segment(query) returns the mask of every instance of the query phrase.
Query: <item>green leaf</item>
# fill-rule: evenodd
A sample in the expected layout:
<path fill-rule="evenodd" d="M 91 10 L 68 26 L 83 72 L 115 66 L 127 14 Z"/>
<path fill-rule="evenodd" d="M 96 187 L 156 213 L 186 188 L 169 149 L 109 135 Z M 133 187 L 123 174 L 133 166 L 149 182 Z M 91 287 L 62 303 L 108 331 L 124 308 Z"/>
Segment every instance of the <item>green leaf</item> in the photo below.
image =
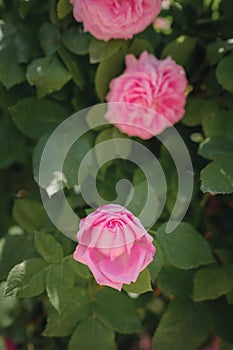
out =
<path fill-rule="evenodd" d="M 230 111 L 222 111 L 216 108 L 212 113 L 207 113 L 203 120 L 203 127 L 205 134 L 207 137 L 220 136 L 224 136 L 233 138 L 233 120 L 232 115 Z"/>
<path fill-rule="evenodd" d="M 109 124 L 104 117 L 104 116 L 107 111 L 107 104 L 101 103 L 99 104 L 97 104 L 89 108 L 86 116 L 86 120 L 89 127 L 95 131 L 101 131 L 105 128 L 107 129 L 109 128 Z M 97 117 L 98 119 L 98 123 L 101 125 L 96 127 L 95 126 L 95 122 L 94 118 Z"/>
<path fill-rule="evenodd" d="M 169 350 L 174 349 L 197 350 L 208 335 L 211 325 L 208 316 L 208 310 L 205 304 L 201 303 L 194 303 L 190 301 L 179 300 L 175 299 L 170 304 L 167 310 L 161 320 L 153 338 L 153 348 L 158 349 Z"/>
<path fill-rule="evenodd" d="M 95 141 L 95 146 L 105 141 L 111 140 L 111 147 L 107 147 L 101 148 L 99 149 L 95 147 L 95 154 L 97 162 L 97 166 L 99 167 L 103 165 L 103 168 L 109 167 L 113 160 L 119 157 L 128 159 L 127 158 L 131 151 L 132 145 L 130 140 L 129 139 L 126 135 L 121 133 L 117 128 L 113 127 L 114 128 L 109 128 L 105 129 L 98 133 L 98 134 Z M 115 140 L 113 139 L 121 139 L 119 138 L 128 139 L 129 141 L 126 143 L 121 144 L 121 141 Z M 108 163 L 104 164 L 107 157 L 111 160 Z"/>
<path fill-rule="evenodd" d="M 37 2 L 37 0 L 22 0 L 17 4 L 18 6 L 18 10 L 19 16 L 23 19 L 25 19 L 30 12 L 35 6 Z"/>
<path fill-rule="evenodd" d="M 38 140 L 42 135 L 43 135 L 52 131 L 62 122 L 67 115 L 65 109 L 62 108 L 58 103 L 53 101 L 46 98 L 41 100 L 34 98 L 26 98 L 21 100 L 14 106 L 9 109 L 12 115 L 12 119 L 19 129 L 28 136 Z"/>
<path fill-rule="evenodd" d="M 71 290 L 69 289 L 73 289 L 74 285 L 77 284 L 80 286 L 82 286 L 85 284 L 87 284 L 87 282 L 84 277 L 81 277 L 75 273 L 74 269 L 72 269 L 71 260 L 75 260 L 73 259 L 73 255 L 69 255 L 64 258 L 63 259 L 60 265 L 60 272 L 61 278 L 63 281 L 64 285 L 66 285 L 67 289 L 67 290 L 70 294 Z"/>
<path fill-rule="evenodd" d="M 4 291 L 6 287 L 6 282 L 1 282 L 0 285 L 0 306 L 1 312 L 0 325 L 0 329 L 8 327 L 13 324 L 15 320 L 18 316 L 20 310 L 19 305 L 19 300 L 13 296 L 9 297 L 4 297 Z"/>
<path fill-rule="evenodd" d="M 221 0 L 220 7 L 221 14 L 222 14 L 226 17 L 230 19 L 232 19 L 233 17 L 233 3 L 231 1 L 227 0 L 223 0 L 222 2 Z"/>
<path fill-rule="evenodd" d="M 36 295 L 42 294 L 45 289 L 45 274 L 44 270 L 48 265 L 41 259 L 29 259 L 31 260 L 26 260 L 19 264 L 14 267 L 10 272 L 8 276 L 6 288 L 5 292 L 5 296 L 31 297 L 38 296 Z"/>
<path fill-rule="evenodd" d="M 124 285 L 123 288 L 126 291 L 130 293 L 134 293 L 139 294 L 145 293 L 149 291 L 152 291 L 151 283 L 151 279 L 150 274 L 148 269 L 147 268 L 143 270 L 139 275 L 136 282 L 132 282 L 132 283 L 128 285 Z"/>
<path fill-rule="evenodd" d="M 186 299 L 190 297 L 192 293 L 193 287 L 193 281 L 194 271 L 192 270 L 180 270 L 172 266 L 166 265 L 162 268 L 162 269 L 158 277 L 157 282 L 157 283 L 159 287 L 163 292 L 169 296 L 174 296 L 177 298 L 184 298 Z"/>
<path fill-rule="evenodd" d="M 124 54 L 122 50 L 120 49 L 113 55 L 109 58 L 102 61 L 99 65 L 96 72 L 95 81 L 96 90 L 97 94 L 101 101 L 105 101 L 104 100 L 109 88 L 109 84 L 113 78 L 117 76 L 121 73 L 123 72 L 124 64 Z"/>
<path fill-rule="evenodd" d="M 56 263 L 60 262 L 63 257 L 63 251 L 61 246 L 52 235 L 48 234 L 44 232 L 36 232 L 35 235 L 35 245 L 36 249 L 41 256 L 49 263 Z"/>
<path fill-rule="evenodd" d="M 138 312 L 133 303 L 132 300 L 125 295 L 119 292 L 113 290 L 109 288 L 105 288 L 98 292 L 95 296 L 93 307 L 97 317 L 99 319 L 108 327 L 120 333 L 131 333 L 136 332 L 141 330 L 141 323 L 140 318 Z"/>
<path fill-rule="evenodd" d="M 206 50 L 207 52 L 207 58 L 211 65 L 213 65 L 217 64 L 224 55 L 228 52 L 232 50 L 233 50 L 233 46 L 232 44 L 225 41 L 220 41 L 222 42 L 213 42 L 208 45 Z"/>
<path fill-rule="evenodd" d="M 38 34 L 41 47 L 43 51 L 46 56 L 49 56 L 53 54 L 57 51 L 59 44 L 60 38 L 60 34 L 59 29 L 50 23 L 45 22 L 41 27 Z"/>
<path fill-rule="evenodd" d="M 127 207 L 135 216 L 138 216 L 142 211 L 146 203 L 148 195 L 148 182 L 149 181 L 145 180 L 134 185 L 132 189 L 129 193 L 127 200 L 131 199 Z M 152 212 L 151 211 L 151 215 L 154 215 L 156 208 L 150 208 Z"/>
<path fill-rule="evenodd" d="M 230 343 L 233 344 L 232 320 L 233 318 L 233 305 L 229 305 L 225 299 L 226 298 L 222 298 L 217 300 L 213 303 L 214 302 L 211 303 L 212 307 L 212 311 L 210 314 L 214 329 L 216 334 L 225 341 Z"/>
<path fill-rule="evenodd" d="M 78 183 L 78 178 L 79 166 L 83 158 L 91 149 L 93 144 L 93 140 L 92 135 L 90 137 L 83 135 L 85 136 L 80 137 L 72 146 L 69 151 L 64 162 L 63 168 L 63 172 L 65 173 L 68 185 L 71 187 Z M 64 145 L 66 141 L 65 138 L 65 134 L 64 136 Z M 88 174 L 88 166 L 86 169 Z"/>
<path fill-rule="evenodd" d="M 204 168 L 201 173 L 201 190 L 204 192 L 209 192 L 213 194 L 228 194 L 233 192 L 233 172 L 232 153 L 222 158 L 215 160 Z"/>
<path fill-rule="evenodd" d="M 72 287 L 72 294 L 70 299 L 69 299 L 65 309 L 59 314 L 52 306 L 49 310 L 47 322 L 46 327 L 43 333 L 44 336 L 49 337 L 64 337 L 72 333 L 74 329 L 81 320 L 87 318 L 90 314 L 89 297 L 86 289 L 81 288 L 77 287 Z"/>
<path fill-rule="evenodd" d="M 107 42 L 102 41 L 97 39 L 93 37 L 90 42 L 89 49 L 90 59 L 90 63 L 98 63 L 112 56 L 115 52 L 119 50 L 119 48 L 126 42 L 123 40 L 111 40 Z"/>
<path fill-rule="evenodd" d="M 174 231 L 168 234 L 165 232 L 166 224 L 161 225 L 158 229 L 158 233 L 157 238 L 159 242 L 167 260 L 170 264 L 178 268 L 183 269 L 190 269 L 202 265 L 208 264 L 214 262 L 213 256 L 212 255 L 208 244 L 204 238 L 190 225 L 186 223 L 181 223 Z"/>
<path fill-rule="evenodd" d="M 63 19 L 65 17 L 72 11 L 72 6 L 69 2 L 69 0 L 59 0 L 57 4 L 57 14 L 59 19 Z"/>
<path fill-rule="evenodd" d="M 49 299 L 52 305 L 59 313 L 63 311 L 67 305 L 70 299 L 70 293 L 72 293 L 72 288 L 71 291 L 68 287 L 67 282 L 70 283 L 70 278 L 69 274 L 67 277 L 67 267 L 69 267 L 65 264 L 61 263 L 62 264 L 55 264 L 50 266 L 47 271 L 46 282 L 46 289 L 48 296 Z M 68 282 L 67 280 L 68 277 Z M 72 287 L 72 282 L 71 285 Z"/>
<path fill-rule="evenodd" d="M 78 173 L 80 164 L 83 158 L 91 148 L 92 144 L 92 139 L 85 136 L 81 137 L 74 143 L 70 149 L 67 154 L 63 165 L 62 174 L 61 174 L 59 169 L 50 166 L 46 168 L 46 173 L 42 181 L 41 178 L 39 184 L 39 170 L 41 158 L 46 144 L 50 135 L 44 135 L 38 143 L 35 149 L 33 157 L 33 168 L 34 178 L 37 183 L 46 190 L 49 195 L 52 195 L 58 192 L 60 187 L 56 184 L 60 184 L 61 176 L 62 175 L 63 179 L 63 185 L 69 188 L 71 188 L 78 183 Z M 66 133 L 64 133 L 64 137 L 59 147 L 60 147 L 61 152 L 66 152 L 66 147 L 67 142 Z M 47 152 L 51 151 L 51 156 L 54 160 L 54 151 L 50 148 Z M 60 153 L 56 156 L 61 157 Z M 56 164 L 55 160 L 52 164 Z M 62 211 L 62 205 L 61 208 Z"/>
<path fill-rule="evenodd" d="M 201 144 L 200 144 L 198 153 L 203 157 L 209 159 L 214 160 L 214 159 L 222 157 L 228 154 L 233 152 L 233 140 L 224 136 L 213 136 L 215 137 L 205 139 Z"/>
<path fill-rule="evenodd" d="M 86 82 L 85 81 L 84 75 L 78 63 L 77 58 L 68 52 L 64 47 L 60 46 L 59 50 L 58 51 L 59 55 L 68 69 L 72 76 L 72 78 L 76 85 L 81 89 L 83 89 L 85 85 Z"/>
<path fill-rule="evenodd" d="M 88 54 L 91 37 L 89 33 L 83 33 L 80 29 L 75 27 L 73 27 L 66 29 L 63 33 L 62 37 L 62 41 L 64 45 L 68 50 L 74 54 L 79 55 L 84 55 Z"/>
<path fill-rule="evenodd" d="M 36 258 L 39 257 L 35 249 L 33 242 L 33 238 L 31 234 L 22 234 L 20 235 L 7 235 L 4 240 L 3 246 L 3 250 L 1 254 L 0 261 L 0 279 L 3 280 L 7 279 L 7 276 L 10 270 L 17 264 L 21 262 L 26 259 Z"/>
<path fill-rule="evenodd" d="M 225 56 L 220 62 L 217 67 L 216 74 L 217 79 L 219 83 L 222 87 L 223 89 L 228 91 L 232 93 L 233 95 L 233 68 L 232 70 L 233 62 L 233 54 L 232 54 Z"/>
<path fill-rule="evenodd" d="M 197 302 L 205 300 L 217 299 L 221 296 L 233 291 L 233 260 L 231 263 L 223 264 L 223 266 L 214 266 L 210 268 L 206 268 L 198 271 L 194 277 L 194 281 L 193 300 Z"/>
<path fill-rule="evenodd" d="M 147 211 L 147 216 L 148 218 L 152 217 L 156 217 L 157 213 L 159 209 L 159 201 L 157 193 L 153 188 L 149 185 L 147 180 L 143 180 L 143 181 L 136 183 L 129 193 L 127 198 L 126 203 L 128 202 L 127 207 L 135 216 L 139 216 L 139 215 L 142 211 L 148 199 L 148 193 L 153 193 L 154 199 L 154 207 L 150 206 Z"/>
<path fill-rule="evenodd" d="M 1 61 L 0 68 L 0 82 L 8 89 L 15 85 L 20 83 L 25 80 L 25 75 L 24 68 L 19 64 L 18 60 L 18 56 L 20 48 L 17 44 L 17 39 L 19 41 L 20 35 L 16 28 L 10 24 L 7 24 L 1 21 L 0 26 L 0 63 Z"/>
<path fill-rule="evenodd" d="M 178 37 L 178 38 L 171 42 L 167 44 L 163 50 L 161 56 L 161 58 L 166 58 L 164 57 L 170 56 L 179 64 L 183 66 L 187 69 L 189 69 L 191 65 L 197 43 L 197 39 L 192 37 L 184 36 L 186 35 L 182 35 Z"/>
<path fill-rule="evenodd" d="M 75 260 L 74 259 L 72 255 L 68 261 L 70 267 L 74 272 L 77 275 L 81 277 L 87 279 L 91 277 L 89 268 L 85 265 Z"/>
<path fill-rule="evenodd" d="M 143 51 L 147 51 L 148 53 L 152 53 L 153 55 L 154 50 L 151 44 L 146 40 L 141 38 L 135 37 L 133 41 L 129 47 L 127 51 L 127 54 L 132 54 L 136 56 L 137 57 L 141 56 L 140 55 Z"/>
<path fill-rule="evenodd" d="M 188 126 L 196 126 L 201 124 L 204 118 L 211 118 L 213 114 L 215 115 L 218 108 L 217 102 L 213 99 L 210 100 L 191 97 L 189 97 L 187 101 L 187 102 L 185 110 L 185 114 L 182 120 L 182 123 Z"/>
<path fill-rule="evenodd" d="M 164 261 L 163 252 L 159 244 L 155 239 L 153 243 L 156 248 L 156 252 L 154 256 L 153 261 L 149 264 L 148 268 L 151 276 L 152 281 L 154 281 L 156 279 L 160 272 L 162 268 Z"/>
<path fill-rule="evenodd" d="M 0 336 L 0 350 L 8 350 L 6 346 L 6 344 L 4 338 L 5 337 Z"/>
<path fill-rule="evenodd" d="M 22 32 L 20 27 L 16 29 L 17 31 L 17 33 L 14 38 L 14 43 L 16 48 L 17 60 L 17 61 L 19 64 L 24 63 L 24 64 L 29 62 L 31 60 L 33 52 L 32 53 L 33 47 L 33 43 L 32 43 L 30 35 L 26 32 L 24 27 L 22 27 Z"/>
<path fill-rule="evenodd" d="M 67 256 L 72 253 L 73 253 L 75 245 L 75 242 L 66 236 L 62 234 L 58 231 L 55 231 L 53 235 L 54 237 L 61 246 L 65 257 L 65 260 L 69 258 Z"/>
<path fill-rule="evenodd" d="M 102 349 L 111 350 L 116 350 L 116 345 L 114 340 L 115 336 L 114 332 L 103 325 L 97 319 L 93 317 L 94 318 L 89 318 L 81 322 L 76 329 L 71 338 L 69 345 L 68 350 L 76 350 L 80 347 L 83 350 L 104 350 Z"/>
<path fill-rule="evenodd" d="M 233 304 L 233 289 L 232 292 L 231 292 L 226 295 L 228 303 L 231 304 Z"/>
<path fill-rule="evenodd" d="M 25 139 L 21 133 L 17 129 L 9 118 L 4 118 L 0 120 L 0 142 L 1 146 L 0 151 L 0 158 L 1 160 L 0 165 L 0 169 L 4 169 L 11 165 L 15 162 L 25 162 L 25 156 L 26 150 Z M 16 146 L 17 143 L 17 148 Z"/>
<path fill-rule="evenodd" d="M 28 67 L 26 76 L 28 81 L 30 85 L 35 85 L 37 89 L 38 97 L 41 98 L 48 94 L 49 94 L 55 91 L 58 91 L 72 78 L 71 75 L 64 66 L 58 58 L 51 56 L 53 57 L 47 57 L 34 59 Z"/>
<path fill-rule="evenodd" d="M 40 163 L 43 152 L 47 142 L 50 136 L 49 134 L 46 134 L 40 138 L 34 150 L 33 157 L 33 173 L 34 179 L 36 182 L 36 183 L 45 188 L 47 186 L 51 183 L 52 179 L 48 179 L 45 186 L 44 185 L 39 183 L 39 175 Z"/>
<path fill-rule="evenodd" d="M 222 340 L 220 342 L 220 346 L 219 350 L 233 350 L 233 344 L 227 343 Z"/>
<path fill-rule="evenodd" d="M 25 230 L 29 232 L 33 232 L 34 230 L 38 230 L 44 227 L 47 222 L 48 222 L 48 218 L 46 213 L 43 207 L 40 203 L 33 201 L 25 199 L 17 199 L 14 204 L 13 211 L 13 216 L 16 222 Z"/>

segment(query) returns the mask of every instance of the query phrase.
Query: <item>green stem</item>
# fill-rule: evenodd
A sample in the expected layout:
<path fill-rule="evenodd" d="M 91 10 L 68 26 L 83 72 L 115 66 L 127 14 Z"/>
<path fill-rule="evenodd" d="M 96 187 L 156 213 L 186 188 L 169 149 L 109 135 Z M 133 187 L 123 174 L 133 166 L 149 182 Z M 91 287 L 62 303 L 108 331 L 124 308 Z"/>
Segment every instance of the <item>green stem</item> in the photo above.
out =
<path fill-rule="evenodd" d="M 149 229 L 148 232 L 149 233 L 156 236 L 158 233 L 156 231 Z"/>

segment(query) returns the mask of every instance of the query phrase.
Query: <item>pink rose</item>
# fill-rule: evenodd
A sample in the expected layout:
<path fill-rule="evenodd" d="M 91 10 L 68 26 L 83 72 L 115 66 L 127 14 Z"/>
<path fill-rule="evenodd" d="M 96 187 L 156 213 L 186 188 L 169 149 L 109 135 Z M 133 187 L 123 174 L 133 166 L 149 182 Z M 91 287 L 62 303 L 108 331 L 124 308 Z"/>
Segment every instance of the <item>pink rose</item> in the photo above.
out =
<path fill-rule="evenodd" d="M 155 248 L 152 243 L 152 237 L 146 231 L 138 219 L 129 211 L 120 205 L 110 204 L 101 207 L 80 221 L 80 229 L 77 236 L 79 243 L 74 253 L 74 259 L 87 265 L 92 272 L 98 284 L 109 286 L 116 289 L 121 290 L 123 284 L 129 284 L 136 281 L 140 272 L 153 260 L 153 256 L 155 252 Z"/>
<path fill-rule="evenodd" d="M 152 348 L 152 339 L 150 335 L 148 334 L 144 334 L 140 337 L 139 344 L 139 349 L 142 350 L 151 350 Z"/>
<path fill-rule="evenodd" d="M 17 347 L 14 343 L 10 338 L 4 337 L 4 339 L 5 345 L 7 350 L 16 350 L 17 348 Z"/>
<path fill-rule="evenodd" d="M 220 339 L 219 337 L 215 337 L 215 338 L 212 344 L 204 347 L 202 350 L 219 350 L 220 344 Z"/>
<path fill-rule="evenodd" d="M 89 32 L 98 39 L 107 41 L 111 39 L 115 39 L 119 38 L 126 39 L 132 38 L 134 34 L 141 32 L 149 25 L 153 22 L 155 18 L 160 11 L 161 7 L 161 0 L 70 0 L 70 2 L 73 6 L 73 12 L 75 19 L 79 22 L 83 22 L 84 26 L 84 30 Z"/>
<path fill-rule="evenodd" d="M 188 82 L 183 67 L 178 65 L 169 57 L 163 60 L 159 60 L 151 54 L 144 51 L 138 60 L 131 54 L 126 56 L 126 69 L 121 75 L 111 81 L 110 86 L 110 90 L 106 97 L 108 102 L 121 102 L 119 103 L 109 103 L 107 112 L 105 116 L 107 120 L 114 124 L 123 132 L 131 136 L 138 136 L 143 139 L 147 139 L 162 132 L 166 128 L 172 125 L 180 120 L 184 114 L 184 108 L 186 101 L 186 91 Z"/>

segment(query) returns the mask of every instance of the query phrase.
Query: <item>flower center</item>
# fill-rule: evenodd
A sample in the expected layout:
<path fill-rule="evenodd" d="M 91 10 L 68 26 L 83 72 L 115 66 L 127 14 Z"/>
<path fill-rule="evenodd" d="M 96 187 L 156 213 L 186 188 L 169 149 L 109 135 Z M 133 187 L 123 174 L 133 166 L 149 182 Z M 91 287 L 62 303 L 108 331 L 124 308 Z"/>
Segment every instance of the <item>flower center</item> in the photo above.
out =
<path fill-rule="evenodd" d="M 118 227 L 122 227 L 123 225 L 121 221 L 117 220 L 113 220 L 115 219 L 111 220 L 106 223 L 106 227 L 111 230 L 116 229 Z"/>

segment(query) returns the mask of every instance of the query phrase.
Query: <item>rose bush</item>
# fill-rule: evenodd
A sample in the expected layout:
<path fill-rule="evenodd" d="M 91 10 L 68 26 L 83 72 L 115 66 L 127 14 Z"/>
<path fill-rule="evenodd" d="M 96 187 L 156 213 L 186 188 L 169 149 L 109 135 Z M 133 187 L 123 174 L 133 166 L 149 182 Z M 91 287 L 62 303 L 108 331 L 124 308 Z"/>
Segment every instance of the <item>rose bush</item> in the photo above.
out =
<path fill-rule="evenodd" d="M 142 31 L 151 24 L 160 11 L 161 7 L 161 0 L 127 0 L 123 1 L 115 0 L 90 0 L 70 0 L 74 8 L 73 12 L 75 19 L 79 22 L 83 22 L 84 30 L 89 32 L 98 39 L 107 41 L 111 39 L 128 39 L 133 37 L 133 35 Z"/>
<path fill-rule="evenodd" d="M 161 350 L 199 350 L 209 346 L 224 350 L 231 350 L 233 346 L 233 259 L 232 218 L 233 168 L 232 161 L 233 139 L 232 67 L 233 57 L 233 0 L 164 0 L 160 11 L 161 1 L 86 1 L 52 0 L 0 0 L 0 223 L 0 348 L 6 350 L 15 343 L 18 350 L 126 350 L 150 349 Z M 142 209 L 147 208 L 147 218 L 155 218 L 164 190 L 161 177 L 154 174 L 151 162 L 144 162 L 145 174 L 130 158 L 132 140 L 156 157 L 163 173 L 166 186 L 166 199 L 157 221 L 149 230 L 138 222 Z M 166 229 L 175 205 L 179 212 L 186 200 L 185 196 L 177 196 L 188 174 L 194 177 L 194 189 L 189 207 L 182 222 L 168 235 Z M 51 160 L 46 163 L 44 176 L 40 176 L 40 161 L 47 143 L 56 128 L 62 121 L 71 122 L 60 142 L 52 143 Z M 122 100 L 127 108 L 116 115 L 110 105 L 107 116 L 112 123 L 96 127 L 89 120 L 98 120 L 98 111 L 112 100 L 121 107 Z M 173 123 L 189 152 L 193 166 L 193 171 L 184 167 L 182 151 L 175 144 L 169 128 Z M 41 199 L 40 190 L 46 202 L 56 200 L 57 206 L 53 207 L 57 222 L 65 227 L 75 241 L 66 237 L 48 217 Z M 102 202 L 85 199 L 82 195 L 83 184 L 79 177 L 82 160 L 84 165 L 83 177 L 91 196 L 95 185 Z M 97 104 L 99 109 L 89 111 L 79 128 L 73 127 L 71 114 Z M 157 191 L 152 193 L 154 205 L 146 206 L 150 186 L 146 174 L 154 179 Z M 84 126 L 90 128 L 68 151 L 70 139 L 69 134 L 76 135 Z M 78 222 L 68 216 L 65 204 L 69 205 L 75 218 L 82 219 L 77 241 Z M 176 167 L 177 163 L 168 150 L 180 155 L 180 175 L 178 180 Z M 137 103 L 140 114 L 135 117 L 128 108 L 131 102 Z M 67 155 L 61 168 L 52 167 L 63 155 Z M 127 240 L 119 247 L 111 240 L 115 237 Z M 158 29 L 167 19 L 171 25 L 169 30 Z M 119 122 L 129 124 L 131 119 L 130 129 L 118 128 Z M 116 215 L 114 202 L 125 206 Z M 99 227 L 94 226 L 95 219 L 104 218 Z M 141 161 L 139 152 L 135 156 L 136 161 Z M 62 188 L 67 202 L 61 199 Z M 105 205 L 102 214 L 98 207 Z M 109 160 L 109 153 L 117 156 Z M 156 22 L 158 12 L 161 20 Z"/>
<path fill-rule="evenodd" d="M 180 120 L 184 114 L 184 108 L 186 100 L 187 79 L 183 67 L 179 66 L 169 57 L 164 60 L 158 60 L 154 55 L 150 55 L 145 50 L 140 56 L 138 60 L 132 55 L 127 55 L 125 59 L 126 61 L 126 68 L 122 75 L 112 80 L 110 84 L 110 90 L 106 97 L 108 102 L 119 102 L 119 104 L 110 104 L 105 117 L 112 123 L 117 122 L 117 127 L 123 132 L 131 136 L 138 136 L 143 139 L 147 139 L 162 132 L 166 128 L 172 125 Z M 143 108 L 134 107 L 133 104 L 145 107 Z M 132 125 L 125 125 L 129 123 Z"/>
<path fill-rule="evenodd" d="M 140 273 L 148 264 L 152 262 L 155 249 L 152 243 L 152 237 L 146 231 L 138 219 L 130 212 L 121 206 L 112 204 L 101 207 L 81 221 L 80 225 L 80 229 L 78 233 L 78 245 L 74 255 L 74 259 L 87 265 L 92 272 L 98 284 L 109 286 L 121 290 L 123 284 L 129 284 L 136 281 Z"/>

